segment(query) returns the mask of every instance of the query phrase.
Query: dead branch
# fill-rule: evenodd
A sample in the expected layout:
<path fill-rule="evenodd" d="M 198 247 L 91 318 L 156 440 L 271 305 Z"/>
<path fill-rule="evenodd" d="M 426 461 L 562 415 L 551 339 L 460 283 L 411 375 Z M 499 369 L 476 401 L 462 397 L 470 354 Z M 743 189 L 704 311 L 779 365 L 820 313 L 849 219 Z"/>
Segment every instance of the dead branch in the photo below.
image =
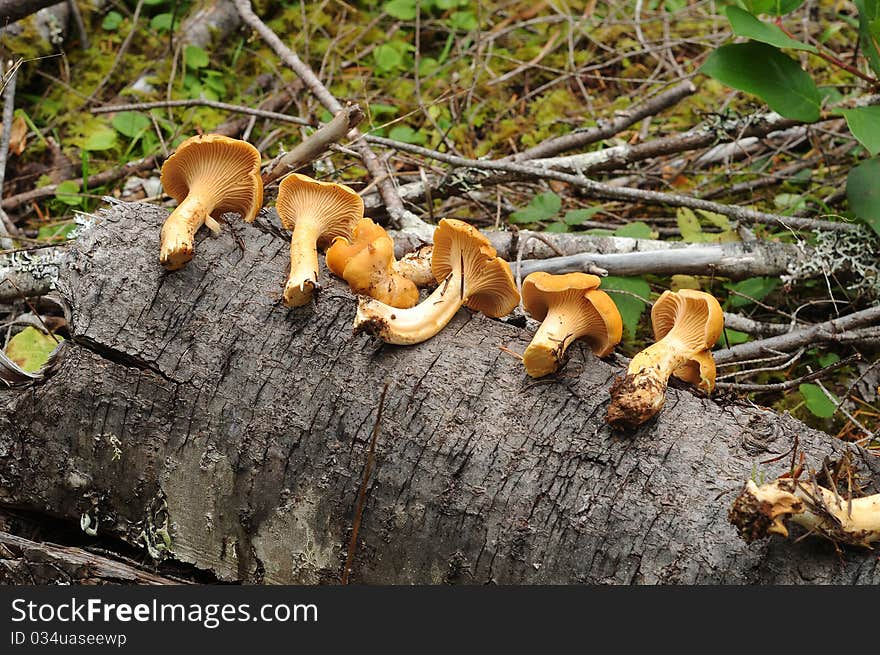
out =
<path fill-rule="evenodd" d="M 109 105 L 92 108 L 91 113 L 98 114 L 113 113 L 125 111 L 145 111 L 156 108 L 204 106 L 232 112 L 250 115 L 260 118 L 265 118 L 277 121 L 306 126 L 310 126 L 314 123 L 308 119 L 272 111 L 204 99 L 182 99 L 178 100 L 171 100 Z"/>
<path fill-rule="evenodd" d="M 736 345 L 713 353 L 716 363 L 720 364 L 755 358 L 764 355 L 790 351 L 807 344 L 834 342 L 840 341 L 843 335 L 858 328 L 877 325 L 880 321 L 880 306 L 874 306 L 848 315 L 772 337 Z"/>
<path fill-rule="evenodd" d="M 28 16 L 42 9 L 58 3 L 60 0 L 0 0 L 0 28 L 5 26 Z"/>
<path fill-rule="evenodd" d="M 311 162 L 325 152 L 331 144 L 336 143 L 342 139 L 364 119 L 364 113 L 357 104 L 350 104 L 342 110 L 330 121 L 272 164 L 263 175 L 264 186 L 291 172 L 295 171 Z"/>
<path fill-rule="evenodd" d="M 359 131 L 355 128 L 348 135 L 353 147 L 360 157 L 377 187 L 391 219 L 397 228 L 423 234 L 428 237 L 432 234 L 433 229 L 404 207 L 393 180 L 384 168 L 366 141 L 362 139 Z M 324 107 L 336 114 L 344 109 L 341 103 L 337 100 L 317 77 L 309 66 L 284 44 L 281 40 L 254 12 L 249 0 L 233 0 L 243 21 L 256 31 L 286 65 L 292 69 Z"/>
<path fill-rule="evenodd" d="M 646 118 L 657 114 L 673 106 L 696 91 L 696 86 L 689 80 L 685 80 L 653 97 L 635 105 L 626 111 L 620 112 L 610 121 L 602 121 L 595 127 L 550 139 L 509 158 L 513 161 L 531 160 L 551 157 L 560 153 L 580 148 L 613 136 L 634 124 Z"/>

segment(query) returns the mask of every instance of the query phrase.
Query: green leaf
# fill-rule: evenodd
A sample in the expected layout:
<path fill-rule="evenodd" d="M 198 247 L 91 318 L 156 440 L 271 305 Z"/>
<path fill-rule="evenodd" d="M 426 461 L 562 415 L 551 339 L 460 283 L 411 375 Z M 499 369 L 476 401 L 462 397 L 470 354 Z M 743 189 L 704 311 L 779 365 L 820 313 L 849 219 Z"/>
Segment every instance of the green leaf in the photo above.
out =
<path fill-rule="evenodd" d="M 628 278 L 612 276 L 608 276 L 602 279 L 600 288 L 608 293 L 615 303 L 620 314 L 625 329 L 630 338 L 635 336 L 640 318 L 647 304 L 646 302 L 629 294 L 615 293 L 614 291 L 626 291 L 647 300 L 650 295 L 650 285 L 642 278 Z"/>
<path fill-rule="evenodd" d="M 751 337 L 746 333 L 731 329 L 732 328 L 724 328 L 723 333 L 719 338 L 716 344 L 717 346 L 724 347 L 731 346 L 747 342 Z"/>
<path fill-rule="evenodd" d="M 193 45 L 189 45 L 185 47 L 184 56 L 184 60 L 187 67 L 194 69 L 204 68 L 208 66 L 209 62 L 208 54 L 200 47 Z"/>
<path fill-rule="evenodd" d="M 817 357 L 817 360 L 823 368 L 830 366 L 836 362 L 840 361 L 840 357 L 837 353 L 833 352 L 827 352 Z"/>
<path fill-rule="evenodd" d="M 388 44 L 382 44 L 373 50 L 373 57 L 376 64 L 382 72 L 389 72 L 403 65 L 403 57 L 397 49 Z"/>
<path fill-rule="evenodd" d="M 76 228 L 76 223 L 73 221 L 66 221 L 49 225 L 44 225 L 39 228 L 37 235 L 38 240 L 48 240 L 61 241 L 68 237 Z M 82 200 L 80 197 L 76 200 Z"/>
<path fill-rule="evenodd" d="M 579 225 L 591 219 L 595 215 L 603 210 L 603 206 L 596 206 L 591 208 L 571 210 L 566 212 L 562 220 L 568 225 Z"/>
<path fill-rule="evenodd" d="M 477 29 L 478 25 L 477 19 L 474 13 L 470 11 L 455 11 L 450 17 L 448 23 L 452 29 L 463 31 L 471 31 Z"/>
<path fill-rule="evenodd" d="M 617 228 L 614 232 L 614 236 L 621 237 L 626 237 L 640 239 L 656 239 L 657 233 L 653 231 L 649 225 L 641 221 L 636 221 Z"/>
<path fill-rule="evenodd" d="M 785 117 L 806 122 L 816 122 L 820 117 L 821 97 L 814 81 L 797 63 L 773 46 L 758 42 L 724 45 L 712 52 L 699 70 L 731 87 L 756 95 L 767 103 L 770 108 Z"/>
<path fill-rule="evenodd" d="M 805 0 L 746 0 L 745 4 L 750 11 L 755 14 L 770 14 L 778 16 L 787 14 L 795 10 L 801 6 Z"/>
<path fill-rule="evenodd" d="M 399 125 L 390 130 L 389 134 L 389 138 L 411 144 L 421 145 L 426 143 L 426 137 L 422 132 L 414 130 L 408 126 Z"/>
<path fill-rule="evenodd" d="M 880 186 L 877 182 L 880 177 L 880 158 L 871 158 L 850 170 L 847 179 L 846 191 L 850 209 L 857 217 L 871 227 L 880 236 Z"/>
<path fill-rule="evenodd" d="M 565 233 L 569 231 L 569 225 L 563 222 L 553 222 L 546 226 L 544 232 L 559 233 Z"/>
<path fill-rule="evenodd" d="M 848 126 L 853 135 L 868 151 L 872 156 L 876 156 L 880 151 L 880 106 L 868 106 L 842 110 Z"/>
<path fill-rule="evenodd" d="M 555 217 L 561 209 L 562 202 L 560 197 L 555 192 L 550 191 L 538 195 L 534 197 L 526 208 L 513 212 L 510 216 L 510 221 L 517 223 L 532 223 L 546 220 Z"/>
<path fill-rule="evenodd" d="M 113 118 L 111 122 L 114 128 L 126 137 L 133 138 L 137 136 L 144 130 L 150 127 L 151 123 L 149 119 L 144 115 L 138 112 L 127 111 L 116 114 Z"/>
<path fill-rule="evenodd" d="M 878 48 L 873 26 L 880 12 L 880 4 L 875 0 L 855 0 L 855 4 L 858 10 L 859 22 L 859 43 L 862 51 L 865 55 L 869 65 L 875 75 L 880 75 L 880 51 Z"/>
<path fill-rule="evenodd" d="M 370 112 L 374 118 L 383 114 L 395 115 L 399 112 L 399 108 L 397 106 L 379 103 L 371 103 L 369 106 Z"/>
<path fill-rule="evenodd" d="M 123 17 L 118 11 L 110 11 L 104 18 L 101 24 L 101 28 L 106 31 L 116 31 L 123 21 Z"/>
<path fill-rule="evenodd" d="M 415 19 L 417 12 L 417 3 L 413 0 L 391 0 L 383 5 L 383 11 L 389 15 L 400 20 L 408 21 Z"/>
<path fill-rule="evenodd" d="M 161 13 L 156 15 L 151 19 L 150 24 L 151 29 L 158 32 L 168 31 L 171 29 L 173 21 L 173 13 Z"/>
<path fill-rule="evenodd" d="M 724 285 L 728 290 L 737 292 L 750 297 L 748 298 L 738 295 L 731 294 L 726 304 L 731 308 L 743 307 L 753 304 L 754 300 L 749 299 L 762 300 L 779 286 L 780 282 L 779 278 L 763 277 L 756 277 L 747 279 L 734 283 L 728 283 Z"/>
<path fill-rule="evenodd" d="M 704 234 L 698 218 L 694 212 L 687 208 L 682 207 L 677 209 L 676 216 L 677 224 L 682 237 L 685 242 L 696 243 L 705 241 L 707 235 Z"/>
<path fill-rule="evenodd" d="M 37 372 L 48 360 L 49 356 L 59 344 L 52 336 L 44 334 L 33 327 L 27 327 L 14 336 L 9 342 L 5 350 L 6 355 L 20 367 L 28 372 Z"/>
<path fill-rule="evenodd" d="M 116 131 L 108 127 L 103 126 L 90 133 L 83 144 L 82 149 L 90 151 L 100 151 L 112 149 L 116 144 Z"/>
<path fill-rule="evenodd" d="M 67 180 L 62 182 L 56 187 L 55 196 L 58 200 L 68 205 L 74 206 L 81 205 L 84 200 L 79 194 L 81 190 L 80 185 L 72 180 Z"/>
<path fill-rule="evenodd" d="M 836 398 L 833 402 L 818 385 L 807 383 L 803 383 L 799 385 L 799 390 L 804 399 L 805 404 L 808 410 L 814 415 L 820 418 L 829 418 L 833 416 L 836 410 Z"/>
<path fill-rule="evenodd" d="M 781 48 L 817 52 L 816 48 L 789 37 L 781 28 L 776 25 L 763 22 L 750 13 L 733 5 L 727 7 L 726 14 L 736 35 Z"/>

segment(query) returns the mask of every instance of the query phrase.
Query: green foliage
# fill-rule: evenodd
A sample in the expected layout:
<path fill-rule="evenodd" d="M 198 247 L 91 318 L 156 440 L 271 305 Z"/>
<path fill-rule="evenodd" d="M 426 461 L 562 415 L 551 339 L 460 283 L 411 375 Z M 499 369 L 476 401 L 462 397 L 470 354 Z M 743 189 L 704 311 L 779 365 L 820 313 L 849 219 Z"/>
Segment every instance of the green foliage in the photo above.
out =
<path fill-rule="evenodd" d="M 725 327 L 716 344 L 717 347 L 725 347 L 732 346 L 749 341 L 750 337 L 747 333 L 742 332 Z"/>
<path fill-rule="evenodd" d="M 656 239 L 657 233 L 651 229 L 649 225 L 641 221 L 636 221 L 620 227 L 613 231 L 613 235 L 619 237 L 624 237 L 640 239 Z"/>
<path fill-rule="evenodd" d="M 130 138 L 134 138 L 150 127 L 151 124 L 149 119 L 141 113 L 128 111 L 119 113 L 114 116 L 111 122 L 114 128 L 123 135 Z"/>
<path fill-rule="evenodd" d="M 642 277 L 624 277 L 608 276 L 602 279 L 600 288 L 608 293 L 616 305 L 621 317 L 625 331 L 629 338 L 634 338 L 636 333 L 639 321 L 646 306 L 650 293 L 650 286 Z M 629 293 L 615 293 L 615 291 L 621 291 Z"/>
<path fill-rule="evenodd" d="M 872 156 L 876 156 L 880 151 L 880 106 L 869 106 L 849 109 L 841 111 L 853 136 L 859 141 Z"/>
<path fill-rule="evenodd" d="M 776 289 L 780 284 L 779 278 L 763 277 L 747 278 L 735 283 L 728 283 L 723 286 L 729 290 L 743 295 L 731 294 L 726 303 L 729 308 L 736 308 L 748 306 L 754 304 L 754 300 L 761 301 Z"/>
<path fill-rule="evenodd" d="M 184 61 L 186 66 L 191 69 L 197 69 L 206 68 L 210 62 L 208 55 L 202 48 L 194 45 L 187 45 L 184 51 Z"/>
<path fill-rule="evenodd" d="M 735 241 L 739 240 L 737 233 L 731 226 L 728 218 L 722 215 L 702 210 L 693 211 L 688 208 L 679 208 L 676 213 L 677 225 L 684 241 L 692 243 L 713 243 Z M 710 224 L 722 230 L 719 232 L 704 233 L 700 217 Z"/>
<path fill-rule="evenodd" d="M 56 187 L 55 196 L 57 200 L 67 205 L 74 206 L 82 205 L 83 199 L 80 195 L 80 185 L 76 182 L 72 180 L 67 180 L 62 182 Z"/>
<path fill-rule="evenodd" d="M 803 383 L 799 385 L 799 391 L 808 410 L 815 416 L 821 418 L 830 418 L 835 414 L 837 398 L 832 401 L 818 385 L 810 383 Z"/>
<path fill-rule="evenodd" d="M 114 31 L 118 29 L 124 20 L 122 14 L 114 10 L 107 13 L 101 24 L 102 29 L 109 31 Z"/>
<path fill-rule="evenodd" d="M 771 14 L 777 16 L 785 15 L 797 9 L 803 4 L 805 0 L 744 0 L 747 9 L 753 13 L 758 14 Z"/>
<path fill-rule="evenodd" d="M 779 26 L 761 21 L 750 13 L 735 6 L 729 6 L 725 12 L 736 35 L 781 48 L 786 48 L 817 53 L 816 47 L 806 44 L 789 37 Z"/>
<path fill-rule="evenodd" d="M 6 355 L 21 368 L 30 372 L 37 372 L 47 362 L 50 355 L 58 345 L 56 339 L 32 327 L 27 327 L 10 339 L 5 351 Z"/>
<path fill-rule="evenodd" d="M 510 215 L 509 220 L 514 223 L 535 223 L 553 218 L 559 213 L 562 205 L 562 200 L 559 195 L 551 191 L 534 196 L 526 208 L 515 211 Z"/>
<path fill-rule="evenodd" d="M 786 117 L 807 122 L 816 122 L 820 116 L 821 97 L 814 81 L 798 64 L 775 47 L 759 42 L 748 42 L 723 46 L 712 52 L 699 70 L 731 87 L 759 96 L 775 111 Z"/>
<path fill-rule="evenodd" d="M 880 183 L 880 158 L 873 158 L 863 162 L 848 173 L 846 189 L 849 205 L 854 214 L 873 229 L 880 236 Z"/>

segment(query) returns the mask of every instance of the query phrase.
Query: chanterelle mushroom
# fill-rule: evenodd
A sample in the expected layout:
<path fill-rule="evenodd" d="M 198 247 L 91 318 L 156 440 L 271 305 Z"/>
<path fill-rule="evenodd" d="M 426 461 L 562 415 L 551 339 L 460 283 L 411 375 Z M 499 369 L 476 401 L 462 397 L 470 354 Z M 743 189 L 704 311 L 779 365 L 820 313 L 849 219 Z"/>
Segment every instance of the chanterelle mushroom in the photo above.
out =
<path fill-rule="evenodd" d="M 326 247 L 337 237 L 350 238 L 353 227 L 363 215 L 363 201 L 355 191 L 345 185 L 318 181 L 304 175 L 293 173 L 281 181 L 277 201 L 277 211 L 284 227 L 292 232 L 290 256 L 290 273 L 283 294 L 284 303 L 289 307 L 297 307 L 308 303 L 317 284 L 318 266 L 317 247 Z"/>
<path fill-rule="evenodd" d="M 368 331 L 389 343 L 405 345 L 419 343 L 426 340 L 440 331 L 463 305 L 492 317 L 505 316 L 517 306 L 519 297 L 508 263 L 496 256 L 496 251 L 477 229 L 459 220 L 442 219 L 435 231 L 432 270 L 439 283 L 437 289 L 422 303 L 410 309 L 396 309 L 370 298 L 360 298 L 354 327 L 356 331 Z"/>
<path fill-rule="evenodd" d="M 759 486 L 749 480 L 735 501 L 727 517 L 747 543 L 774 534 L 789 536 L 784 520 L 789 520 L 836 542 L 865 546 L 880 540 L 880 494 L 846 500 L 830 490 L 815 484 L 788 478 L 780 478 L 773 482 Z"/>
<path fill-rule="evenodd" d="M 523 355 L 523 363 L 530 377 L 541 377 L 555 372 L 562 366 L 566 349 L 575 339 L 583 339 L 589 343 L 594 353 L 599 357 L 606 357 L 622 338 L 622 320 L 614 303 L 606 293 L 597 289 L 600 284 L 600 278 L 586 273 L 572 273 L 561 275 L 554 275 L 543 272 L 536 272 L 527 276 L 522 285 L 523 304 L 526 311 L 542 324 Z"/>
<path fill-rule="evenodd" d="M 260 172 L 260 154 L 253 146 L 243 141 L 216 134 L 207 134 L 190 138 L 181 143 L 174 154 L 166 160 L 161 171 L 161 182 L 166 192 L 180 204 L 167 218 L 161 230 L 160 262 L 169 270 L 179 269 L 192 259 L 194 250 L 194 235 L 203 224 L 217 235 L 221 229 L 215 219 L 227 212 L 239 213 L 248 222 L 252 222 L 262 205 L 263 188 Z"/>
<path fill-rule="evenodd" d="M 326 253 L 326 262 L 329 269 L 336 275 L 344 279 L 355 293 L 369 296 L 393 307 L 408 308 L 418 303 L 419 295 L 416 285 L 396 272 L 394 254 L 393 242 L 382 227 L 377 225 L 370 218 L 362 218 L 353 229 L 351 241 L 345 237 L 337 237 Z"/>
<path fill-rule="evenodd" d="M 715 363 L 710 351 L 723 330 L 723 312 L 717 300 L 710 294 L 695 290 L 683 289 L 677 292 L 665 291 L 652 308 L 651 316 L 656 342 L 636 355 L 629 365 L 626 376 L 615 381 L 611 389 L 612 401 L 606 416 L 606 421 L 614 427 L 630 428 L 640 425 L 656 414 L 663 407 L 669 376 L 674 375 L 707 391 L 712 391 L 715 381 Z"/>

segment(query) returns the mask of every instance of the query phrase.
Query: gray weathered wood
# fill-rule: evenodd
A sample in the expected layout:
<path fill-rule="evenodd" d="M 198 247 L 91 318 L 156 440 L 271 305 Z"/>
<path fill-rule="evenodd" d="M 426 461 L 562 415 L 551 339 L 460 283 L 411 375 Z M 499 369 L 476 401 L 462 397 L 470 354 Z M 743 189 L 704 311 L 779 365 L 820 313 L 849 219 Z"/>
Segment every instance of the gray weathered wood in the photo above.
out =
<path fill-rule="evenodd" d="M 846 550 L 842 559 L 827 542 L 774 540 L 746 546 L 727 522 L 727 508 L 756 463 L 788 452 L 796 436 L 812 465 L 843 447 L 828 436 L 768 410 L 717 402 L 674 387 L 658 420 L 632 434 L 612 433 L 603 421 L 610 383 L 621 367 L 599 360 L 575 343 L 572 359 L 559 377 L 534 382 L 500 345 L 521 352 L 531 337 L 524 329 L 463 310 L 442 333 L 422 345 L 406 348 L 385 346 L 364 335 L 352 335 L 355 300 L 343 286 L 321 274 L 325 286 L 313 307 L 286 310 L 279 302 L 288 259 L 288 239 L 264 214 L 251 227 L 234 218 L 217 239 L 199 233 L 195 258 L 184 270 L 167 274 L 158 263 L 158 232 L 167 210 L 124 203 L 98 214 L 94 227 L 79 237 L 58 285 L 70 304 L 73 340 L 55 374 L 39 385 L 0 393 L 0 503 L 75 521 L 84 513 L 99 519 L 99 529 L 138 545 L 168 517 L 175 557 L 227 580 L 292 583 L 335 582 L 340 580 L 380 392 L 386 380 L 390 384 L 353 565 L 352 581 L 368 583 L 800 583 L 880 583 L 879 559 L 870 551 Z M 867 479 L 880 480 L 878 458 L 854 451 Z M 769 477 L 785 471 L 788 459 L 757 467 Z"/>

